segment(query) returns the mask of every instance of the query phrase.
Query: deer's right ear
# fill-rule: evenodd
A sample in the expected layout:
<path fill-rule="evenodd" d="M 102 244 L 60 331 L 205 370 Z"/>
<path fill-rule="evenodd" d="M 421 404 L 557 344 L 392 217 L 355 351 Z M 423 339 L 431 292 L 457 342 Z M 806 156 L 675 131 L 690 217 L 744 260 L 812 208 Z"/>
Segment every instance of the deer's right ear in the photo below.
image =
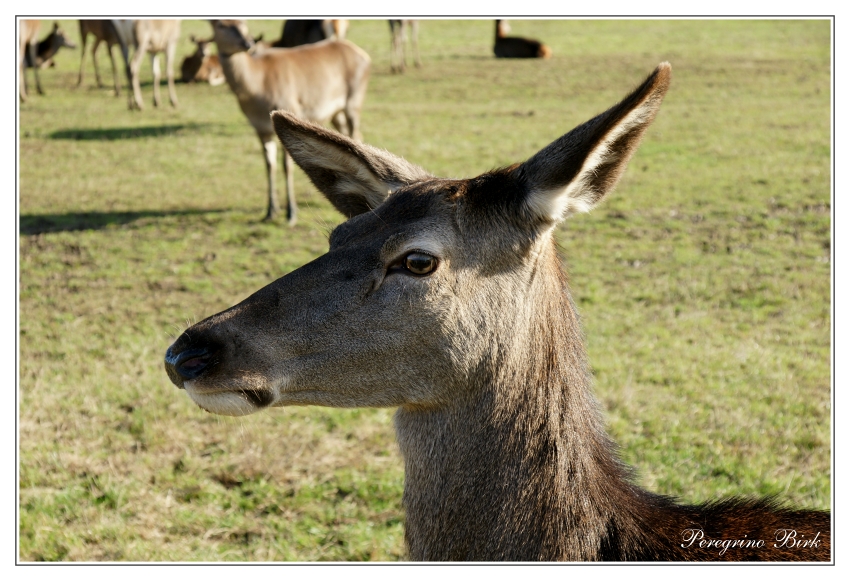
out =
<path fill-rule="evenodd" d="M 319 125 L 299 119 L 295 115 L 284 111 L 274 111 L 271 115 L 275 129 L 285 149 L 308 176 L 312 182 L 335 207 L 348 218 L 374 209 L 400 187 L 432 177 L 423 169 L 401 158 L 383 150 L 357 142 L 338 133 L 330 131 Z"/>
<path fill-rule="evenodd" d="M 552 225 L 577 212 L 587 212 L 597 205 L 615 186 L 632 155 L 636 150 L 645 131 L 655 117 L 670 83 L 671 67 L 667 62 L 660 64 L 640 86 L 618 104 L 587 122 L 577 127 L 539 152 L 514 170 L 514 175 L 523 183 L 525 208 L 536 223 Z"/>

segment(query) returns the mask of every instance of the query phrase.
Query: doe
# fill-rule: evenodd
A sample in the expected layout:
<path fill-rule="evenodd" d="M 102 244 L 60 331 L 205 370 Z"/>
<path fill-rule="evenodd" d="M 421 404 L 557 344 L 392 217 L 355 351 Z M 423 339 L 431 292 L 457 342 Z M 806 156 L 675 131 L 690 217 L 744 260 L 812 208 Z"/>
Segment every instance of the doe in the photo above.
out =
<path fill-rule="evenodd" d="M 161 51 L 166 55 L 166 74 L 170 101 L 173 108 L 178 106 L 174 80 L 174 62 L 176 55 L 177 44 L 179 40 L 181 24 L 179 20 L 136 20 L 133 24 L 133 34 L 137 48 L 130 62 L 132 92 L 129 96 L 129 109 L 143 110 L 143 104 L 140 85 L 140 76 L 141 62 L 146 54 L 150 54 L 153 73 L 153 101 L 155 108 L 160 105 L 160 69 L 158 55 Z"/>
<path fill-rule="evenodd" d="M 31 67 L 36 66 L 41 69 L 55 66 L 53 58 L 60 48 L 76 48 L 76 46 L 64 32 L 60 27 L 58 23 L 54 23 L 51 33 L 44 39 L 37 43 L 35 61 L 31 59 L 29 52 L 25 53 L 26 59 L 26 67 Z"/>
<path fill-rule="evenodd" d="M 115 96 L 120 96 L 120 85 L 112 48 L 117 45 L 123 57 L 128 85 L 132 86 L 132 75 L 130 71 L 130 64 L 129 49 L 132 42 L 132 34 L 127 34 L 128 30 L 124 30 L 119 21 L 111 20 L 79 20 L 81 43 L 81 53 L 80 68 L 77 83 L 77 87 L 82 84 L 84 75 L 85 53 L 88 36 L 92 35 L 94 39 L 91 52 L 98 89 L 103 86 L 97 62 L 97 52 L 101 43 L 105 43 L 107 52 L 111 63 Z M 131 28 L 133 24 L 129 24 L 124 27 Z"/>
<path fill-rule="evenodd" d="M 781 507 L 772 499 L 734 499 L 688 506 L 634 486 L 609 439 L 595 399 L 579 321 L 553 241 L 553 227 L 573 213 L 590 211 L 612 190 L 658 110 L 670 82 L 671 66 L 663 62 L 635 91 L 618 104 L 566 134 L 524 162 L 468 179 L 439 179 L 401 158 L 278 111 L 271 118 L 286 149 L 333 205 L 349 219 L 331 232 L 329 252 L 257 292 L 239 304 L 190 327 L 167 350 L 164 363 L 170 379 L 204 409 L 217 414 L 244 415 L 272 406 L 315 405 L 343 407 L 396 406 L 395 427 L 405 466 L 406 539 L 411 558 L 418 560 L 797 560 L 828 561 L 830 557 L 830 513 Z M 778 542 L 777 531 L 794 531 L 794 543 Z"/>
<path fill-rule="evenodd" d="M 498 58 L 550 58 L 552 54 L 552 49 L 538 40 L 519 37 L 511 37 L 506 34 L 511 30 L 506 20 L 496 20 L 495 30 L 494 55 Z"/>
<path fill-rule="evenodd" d="M 331 121 L 335 128 L 356 140 L 360 139 L 360 113 L 367 89 L 371 60 L 363 50 L 347 40 L 327 40 L 291 48 L 271 48 L 253 53 L 254 42 L 244 21 L 234 20 L 211 20 L 220 60 L 227 83 L 238 100 L 241 109 L 253 127 L 263 146 L 268 184 L 268 209 L 265 219 L 271 220 L 280 212 L 275 185 L 277 142 L 269 113 L 277 109 L 289 111 L 302 118 L 319 122 Z M 297 207 L 295 202 L 292 158 L 284 148 L 283 163 L 287 196 L 287 218 L 290 225 L 296 222 Z"/>

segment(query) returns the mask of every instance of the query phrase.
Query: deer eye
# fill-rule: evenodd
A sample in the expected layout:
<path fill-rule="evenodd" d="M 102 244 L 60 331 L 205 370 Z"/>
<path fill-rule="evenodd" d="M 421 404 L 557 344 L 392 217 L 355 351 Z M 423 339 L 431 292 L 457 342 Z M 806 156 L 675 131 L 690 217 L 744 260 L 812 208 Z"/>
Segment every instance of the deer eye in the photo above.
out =
<path fill-rule="evenodd" d="M 433 256 L 419 252 L 412 252 L 404 257 L 402 263 L 405 269 L 414 275 L 423 276 L 432 273 L 436 268 L 438 264 L 437 258 Z"/>

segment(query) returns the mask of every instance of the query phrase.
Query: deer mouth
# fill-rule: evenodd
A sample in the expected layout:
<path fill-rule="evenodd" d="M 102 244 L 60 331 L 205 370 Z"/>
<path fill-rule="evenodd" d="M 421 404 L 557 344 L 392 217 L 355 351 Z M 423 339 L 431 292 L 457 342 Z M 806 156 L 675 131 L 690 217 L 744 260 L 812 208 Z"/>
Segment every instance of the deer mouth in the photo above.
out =
<path fill-rule="evenodd" d="M 254 413 L 271 405 L 275 400 L 275 395 L 273 391 L 253 389 L 237 389 L 208 392 L 198 388 L 195 381 L 185 381 L 184 386 L 187 393 L 194 402 L 205 411 L 219 415 L 240 416 Z"/>

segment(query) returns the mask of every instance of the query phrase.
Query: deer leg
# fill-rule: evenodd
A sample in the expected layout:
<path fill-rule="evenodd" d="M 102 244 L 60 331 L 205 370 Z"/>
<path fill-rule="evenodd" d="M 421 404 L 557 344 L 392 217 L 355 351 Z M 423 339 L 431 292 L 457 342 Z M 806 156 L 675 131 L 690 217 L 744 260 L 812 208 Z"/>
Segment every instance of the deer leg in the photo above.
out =
<path fill-rule="evenodd" d="M 175 87 L 174 74 L 174 63 L 176 52 L 176 43 L 170 43 L 166 49 L 166 70 L 169 94 L 170 101 L 173 107 L 177 107 L 178 105 Z"/>
<path fill-rule="evenodd" d="M 407 55 L 408 50 L 406 46 L 407 44 L 407 27 L 402 20 L 402 24 L 400 28 L 400 33 L 399 40 L 401 61 L 400 62 L 400 70 L 403 71 L 406 69 L 406 65 Z"/>
<path fill-rule="evenodd" d="M 279 212 L 279 206 L 275 189 L 275 180 L 277 149 L 277 143 L 272 135 L 270 134 L 265 136 L 261 135 L 260 138 L 263 146 L 267 172 L 268 190 L 268 210 L 264 220 L 273 220 Z"/>
<path fill-rule="evenodd" d="M 36 45 L 34 44 L 29 44 L 28 49 L 30 60 L 33 64 L 33 68 L 36 85 L 37 90 L 39 94 L 44 95 L 44 92 L 40 83 L 39 68 L 36 63 L 37 54 Z"/>
<path fill-rule="evenodd" d="M 159 62 L 159 58 L 157 53 L 152 53 L 151 56 L 152 67 L 154 80 L 153 81 L 153 87 L 154 91 L 153 102 L 155 107 L 159 107 L 160 103 L 160 80 L 161 76 Z"/>
<path fill-rule="evenodd" d="M 287 221 L 289 226 L 295 225 L 297 218 L 297 206 L 295 201 L 294 188 L 294 172 L 293 161 L 287 150 L 283 147 L 283 167 L 286 184 L 287 204 Z"/>
<path fill-rule="evenodd" d="M 139 77 L 141 62 L 146 52 L 146 41 L 140 41 L 135 53 L 130 64 L 132 91 L 129 97 L 129 109 L 135 109 L 142 110 L 143 106 L 140 87 Z"/>
<path fill-rule="evenodd" d="M 22 51 L 19 61 L 19 97 L 21 102 L 26 102 L 28 97 L 27 93 L 26 80 L 26 75 L 25 56 Z"/>
<path fill-rule="evenodd" d="M 362 135 L 360 129 L 360 122 L 359 118 L 360 114 L 359 108 L 350 107 L 345 110 L 344 119 L 346 123 L 346 131 L 342 132 L 356 141 L 362 141 Z"/>
<path fill-rule="evenodd" d="M 132 93 L 132 77 L 130 65 L 129 50 L 127 45 L 123 39 L 119 39 L 119 44 L 123 59 L 125 67 L 125 73 L 128 83 L 128 91 Z M 118 94 L 116 88 L 116 97 Z"/>
<path fill-rule="evenodd" d="M 98 88 L 102 88 L 103 86 L 101 78 L 97 61 L 97 51 L 102 41 L 97 37 L 92 47 L 92 54 L 93 64 L 95 72 L 96 80 Z"/>
<path fill-rule="evenodd" d="M 402 48 L 400 44 L 402 37 L 401 21 L 394 20 L 390 20 L 391 40 L 391 73 L 403 72 L 404 68 L 404 62 L 402 54 Z"/>
<path fill-rule="evenodd" d="M 351 129 L 345 111 L 340 111 L 332 117 L 332 123 L 335 129 L 340 133 L 344 135 L 350 136 Z"/>
<path fill-rule="evenodd" d="M 108 43 L 107 42 L 106 46 L 108 54 L 110 59 L 112 70 L 115 95 L 118 96 L 120 95 L 120 91 L 117 71 L 112 50 L 113 46 Z"/>
<path fill-rule="evenodd" d="M 83 80 L 84 69 L 85 53 L 88 34 L 83 34 L 81 42 L 81 59 L 78 78 L 77 85 L 75 86 L 79 87 L 82 84 Z"/>

